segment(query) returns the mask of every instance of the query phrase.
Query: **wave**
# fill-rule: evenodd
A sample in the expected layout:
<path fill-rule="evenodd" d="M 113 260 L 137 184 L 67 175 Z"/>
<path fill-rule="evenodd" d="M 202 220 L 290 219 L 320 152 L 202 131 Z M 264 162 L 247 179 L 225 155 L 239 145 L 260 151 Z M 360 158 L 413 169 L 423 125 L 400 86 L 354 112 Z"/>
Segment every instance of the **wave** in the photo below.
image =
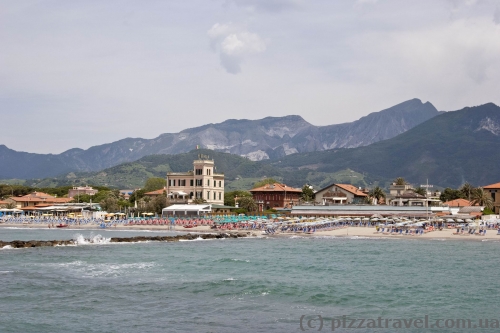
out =
<path fill-rule="evenodd" d="M 198 238 L 190 240 L 183 239 L 179 239 L 179 242 L 184 242 L 199 241 L 204 241 L 217 240 L 219 239 L 204 239 L 200 237 L 198 237 Z"/>
<path fill-rule="evenodd" d="M 223 258 L 215 260 L 215 262 L 244 262 L 249 263 L 250 261 L 251 260 L 241 259 L 226 258 Z"/>
<path fill-rule="evenodd" d="M 43 263 L 37 265 L 44 267 L 50 267 L 59 270 L 63 268 L 71 272 L 76 272 L 78 276 L 90 278 L 103 277 L 113 277 L 126 276 L 138 271 L 152 269 L 158 265 L 154 262 L 123 263 L 91 263 L 81 260 L 76 260 L 76 261 L 61 263 Z"/>
<path fill-rule="evenodd" d="M 111 238 L 106 238 L 99 234 L 95 235 L 91 232 L 90 236 L 86 237 L 81 234 L 76 234 L 72 237 L 76 245 L 91 245 L 98 244 L 100 245 L 105 244 L 109 244 Z"/>

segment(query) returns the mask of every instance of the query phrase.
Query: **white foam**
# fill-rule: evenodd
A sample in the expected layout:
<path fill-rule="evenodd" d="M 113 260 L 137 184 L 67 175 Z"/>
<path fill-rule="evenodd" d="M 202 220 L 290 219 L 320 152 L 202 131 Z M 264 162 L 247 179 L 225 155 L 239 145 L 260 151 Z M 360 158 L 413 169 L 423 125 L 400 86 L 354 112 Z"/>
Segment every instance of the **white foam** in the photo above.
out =
<path fill-rule="evenodd" d="M 7 245 L 3 247 L 1 248 L 3 249 L 14 249 L 11 245 Z"/>
<path fill-rule="evenodd" d="M 249 260 L 235 259 L 230 259 L 233 261 L 247 262 L 247 263 L 251 261 Z"/>
<path fill-rule="evenodd" d="M 85 237 L 81 234 L 76 234 L 73 236 L 73 240 L 74 240 L 76 245 L 107 244 L 109 244 L 111 238 L 106 238 L 99 234 L 95 235 L 92 232 L 89 237 Z"/>
<path fill-rule="evenodd" d="M 57 269 L 63 268 L 72 271 L 76 271 L 80 276 L 93 278 L 94 277 L 113 277 L 127 275 L 131 272 L 139 270 L 149 269 L 156 266 L 156 262 L 144 262 L 123 264 L 111 263 L 89 263 L 85 261 L 71 261 L 73 262 L 59 263 L 48 263 L 38 264 L 41 266 L 53 267 Z"/>
<path fill-rule="evenodd" d="M 235 279 L 231 277 L 231 278 L 224 279 L 224 281 L 237 281 L 237 279 Z"/>

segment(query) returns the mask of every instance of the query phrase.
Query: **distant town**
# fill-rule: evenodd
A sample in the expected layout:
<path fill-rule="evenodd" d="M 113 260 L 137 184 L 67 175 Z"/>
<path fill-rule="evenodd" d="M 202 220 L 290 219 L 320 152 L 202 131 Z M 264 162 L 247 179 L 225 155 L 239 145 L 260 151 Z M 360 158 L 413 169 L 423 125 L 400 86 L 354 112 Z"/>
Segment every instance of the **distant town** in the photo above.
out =
<path fill-rule="evenodd" d="M 347 184 L 333 183 L 323 188 L 315 189 L 306 183 L 302 188 L 294 188 L 269 177 L 255 183 L 253 187 L 228 192 L 224 191 L 224 175 L 216 172 L 215 161 L 201 155 L 193 163 L 193 169 L 185 172 L 168 172 L 165 178 L 151 178 L 146 181 L 143 188 L 117 190 L 104 187 L 84 186 L 49 188 L 31 191 L 28 186 L 0 184 L 0 211 L 1 215 L 51 216 L 88 217 L 111 216 L 158 216 L 175 213 L 178 206 L 178 214 L 199 214 L 195 208 L 211 214 L 244 214 L 248 215 L 277 214 L 296 216 L 363 216 L 367 217 L 377 214 L 384 216 L 402 215 L 423 217 L 438 216 L 467 219 L 490 215 L 495 216 L 499 214 L 500 196 L 495 195 L 500 189 L 500 183 L 476 187 L 466 183 L 457 189 L 446 188 L 442 191 L 434 190 L 430 184 L 415 185 L 407 183 L 403 177 L 396 177 L 387 190 L 379 187 L 363 188 Z"/>

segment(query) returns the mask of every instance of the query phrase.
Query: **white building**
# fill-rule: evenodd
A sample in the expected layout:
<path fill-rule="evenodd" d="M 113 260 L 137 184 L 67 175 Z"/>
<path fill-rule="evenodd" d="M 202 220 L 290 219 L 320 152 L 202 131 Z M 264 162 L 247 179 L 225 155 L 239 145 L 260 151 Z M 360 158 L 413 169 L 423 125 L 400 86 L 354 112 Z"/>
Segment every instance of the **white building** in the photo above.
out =
<path fill-rule="evenodd" d="M 207 155 L 199 155 L 199 159 L 193 162 L 193 170 L 186 172 L 167 172 L 166 186 L 165 190 L 171 203 L 191 203 L 196 199 L 204 199 L 206 203 L 222 205 L 224 202 L 224 174 L 215 173 L 214 160 L 209 160 Z"/>
<path fill-rule="evenodd" d="M 99 191 L 89 186 L 79 186 L 77 187 L 73 187 L 73 188 L 69 190 L 68 195 L 69 198 L 73 198 L 80 195 L 94 195 Z"/>

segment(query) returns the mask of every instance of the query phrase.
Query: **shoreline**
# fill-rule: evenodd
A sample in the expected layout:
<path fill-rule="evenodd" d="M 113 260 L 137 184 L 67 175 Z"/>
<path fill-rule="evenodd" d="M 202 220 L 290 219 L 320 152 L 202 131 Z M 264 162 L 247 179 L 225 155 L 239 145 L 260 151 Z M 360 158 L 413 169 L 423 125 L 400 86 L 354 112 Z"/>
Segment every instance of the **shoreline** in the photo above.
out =
<path fill-rule="evenodd" d="M 82 225 L 80 226 L 71 226 L 60 229 L 65 230 L 81 231 L 85 230 L 122 231 L 140 231 L 163 232 L 188 233 L 202 234 L 209 233 L 226 233 L 231 234 L 245 232 L 249 232 L 258 236 L 256 237 L 281 237 L 290 238 L 299 236 L 303 238 L 312 237 L 339 237 L 350 238 L 354 237 L 390 239 L 402 239 L 443 240 L 474 241 L 491 240 L 500 240 L 500 235 L 497 235 L 497 230 L 493 229 L 488 230 L 484 236 L 464 234 L 465 235 L 454 235 L 455 229 L 436 230 L 419 235 L 402 235 L 377 233 L 374 227 L 348 227 L 325 231 L 320 230 L 310 234 L 306 233 L 289 233 L 263 234 L 259 229 L 245 230 L 246 229 L 238 230 L 212 229 L 208 226 L 199 226 L 191 228 L 185 228 L 176 225 L 172 230 L 170 226 L 160 225 L 149 225 L 125 226 L 119 225 L 115 227 L 105 228 L 101 228 L 97 225 Z M 47 229 L 51 230 L 60 228 L 48 228 L 48 224 L 39 224 L 35 225 L 27 224 L 11 224 L 1 223 L 0 228 L 35 229 Z"/>

